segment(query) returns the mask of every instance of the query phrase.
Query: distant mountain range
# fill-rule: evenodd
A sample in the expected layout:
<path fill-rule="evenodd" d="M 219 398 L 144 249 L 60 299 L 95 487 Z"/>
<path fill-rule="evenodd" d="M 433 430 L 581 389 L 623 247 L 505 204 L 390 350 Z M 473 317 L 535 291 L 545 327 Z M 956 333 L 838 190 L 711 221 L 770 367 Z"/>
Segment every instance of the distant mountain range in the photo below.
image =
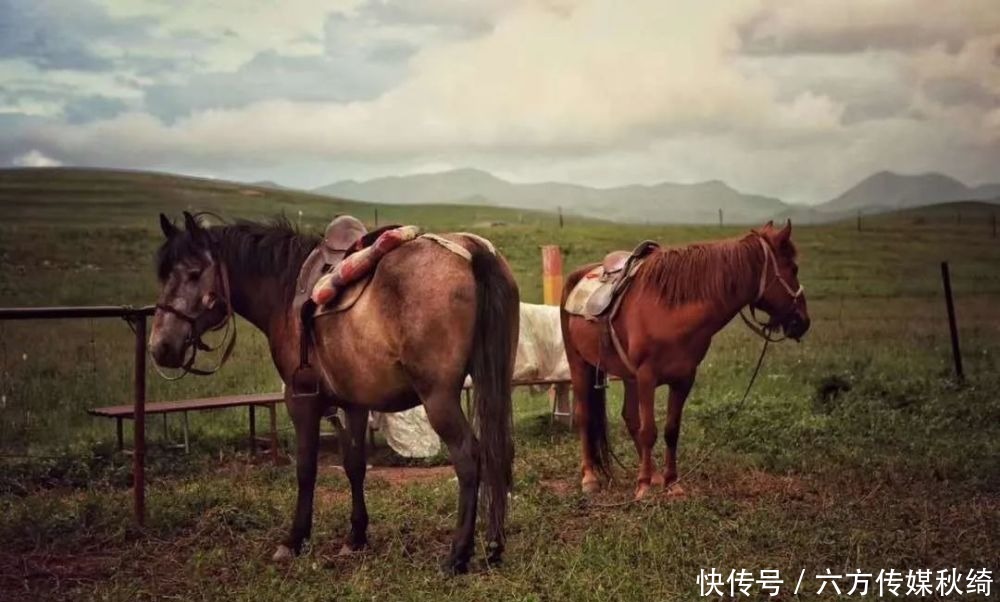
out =
<path fill-rule="evenodd" d="M 779 214 L 789 207 L 778 199 L 739 192 L 719 181 L 690 184 L 668 183 L 601 188 L 554 182 L 520 184 L 506 181 L 487 172 L 474 169 L 459 169 L 438 173 L 384 177 L 361 182 L 348 180 L 317 188 L 313 192 L 364 201 L 409 204 L 426 204 L 430 203 L 488 205 L 548 211 L 562 210 L 568 214 L 638 223 L 651 222 L 695 223 L 716 221 L 719 209 L 723 209 L 726 222 L 757 221 L 763 217 Z"/>
<path fill-rule="evenodd" d="M 792 217 L 807 222 L 835 220 L 858 210 L 871 213 L 949 201 L 968 200 L 1000 201 L 1000 183 L 970 187 L 955 179 L 941 174 L 902 175 L 884 171 L 868 177 L 834 199 L 812 206 L 786 204 L 776 198 L 740 192 L 717 180 L 692 184 L 667 183 L 599 188 L 566 183 L 512 183 L 484 171 L 466 168 L 436 173 L 383 177 L 365 181 L 345 180 L 315 189 L 316 193 L 363 201 L 406 204 L 445 204 L 488 205 L 549 211 L 562 209 L 565 213 L 635 223 L 715 223 L 722 208 L 726 223 L 754 223 L 780 217 Z"/>

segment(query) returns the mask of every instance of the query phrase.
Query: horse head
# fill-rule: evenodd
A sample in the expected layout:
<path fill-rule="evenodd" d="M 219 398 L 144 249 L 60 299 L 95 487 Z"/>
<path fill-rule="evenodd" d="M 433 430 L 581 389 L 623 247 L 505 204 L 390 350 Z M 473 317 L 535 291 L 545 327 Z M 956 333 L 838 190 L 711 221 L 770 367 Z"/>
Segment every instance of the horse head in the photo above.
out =
<path fill-rule="evenodd" d="M 787 336 L 799 341 L 811 327 L 804 290 L 798 279 L 797 255 L 795 246 L 791 239 L 792 225 L 789 219 L 785 226 L 779 229 L 774 227 L 773 222 L 769 222 L 755 232 L 763 243 L 765 261 L 762 269 L 759 295 L 753 306 L 762 309 L 771 316 L 769 326 L 780 327 Z"/>
<path fill-rule="evenodd" d="M 224 264 L 218 258 L 213 250 L 210 232 L 199 225 L 195 217 L 184 211 L 185 226 L 182 230 L 164 215 L 160 213 L 160 225 L 165 238 L 156 255 L 158 277 L 161 287 L 148 344 L 152 357 L 158 365 L 170 368 L 190 368 L 197 349 L 206 349 L 200 338 L 207 332 L 219 329 L 233 319 L 228 279 Z"/>

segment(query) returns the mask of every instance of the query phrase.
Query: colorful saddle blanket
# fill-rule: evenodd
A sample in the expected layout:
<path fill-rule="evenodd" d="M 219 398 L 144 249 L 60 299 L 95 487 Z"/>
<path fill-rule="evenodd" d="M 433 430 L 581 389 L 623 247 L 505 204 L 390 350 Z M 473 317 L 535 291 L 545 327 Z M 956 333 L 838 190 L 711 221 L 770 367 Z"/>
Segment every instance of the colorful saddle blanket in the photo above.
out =
<path fill-rule="evenodd" d="M 316 305 L 320 313 L 329 313 L 323 309 L 329 309 L 343 292 L 370 276 L 384 255 L 405 243 L 413 240 L 421 234 L 420 228 L 416 226 L 402 226 L 383 231 L 372 244 L 349 254 L 316 282 L 311 291 L 311 299 Z M 356 285 L 353 289 L 360 294 Z"/>
<path fill-rule="evenodd" d="M 593 268 L 579 281 L 566 298 L 565 309 L 569 314 L 581 316 L 590 319 L 596 319 L 606 313 L 616 300 L 622 295 L 648 254 L 659 247 L 657 243 L 650 241 L 643 241 L 632 252 L 624 251 L 614 251 L 607 254 L 602 263 Z"/>

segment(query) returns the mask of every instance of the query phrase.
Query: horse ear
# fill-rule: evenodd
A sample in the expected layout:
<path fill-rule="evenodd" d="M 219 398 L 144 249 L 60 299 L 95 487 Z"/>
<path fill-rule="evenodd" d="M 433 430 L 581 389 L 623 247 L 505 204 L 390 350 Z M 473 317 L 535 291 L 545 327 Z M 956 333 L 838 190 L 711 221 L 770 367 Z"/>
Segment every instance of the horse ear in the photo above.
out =
<path fill-rule="evenodd" d="M 185 222 L 185 228 L 188 232 L 192 234 L 196 234 L 200 229 L 199 225 L 193 215 L 187 211 L 184 211 L 183 214 Z"/>
<path fill-rule="evenodd" d="M 773 220 L 769 220 L 762 228 L 762 230 L 766 230 L 765 231 L 774 229 L 774 225 Z"/>
<path fill-rule="evenodd" d="M 178 228 L 173 223 L 164 213 L 160 213 L 159 218 L 160 226 L 164 235 L 168 240 L 179 232 Z"/>
<path fill-rule="evenodd" d="M 785 226 L 777 233 L 777 240 L 781 243 L 785 243 L 790 239 L 792 228 L 791 220 L 787 218 Z"/>

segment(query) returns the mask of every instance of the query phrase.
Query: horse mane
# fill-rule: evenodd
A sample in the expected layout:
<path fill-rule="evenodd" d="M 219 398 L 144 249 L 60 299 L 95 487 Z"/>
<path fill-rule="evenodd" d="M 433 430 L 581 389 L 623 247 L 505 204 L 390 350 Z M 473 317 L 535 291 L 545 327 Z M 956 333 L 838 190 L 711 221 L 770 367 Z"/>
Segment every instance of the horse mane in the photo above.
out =
<path fill-rule="evenodd" d="M 319 243 L 320 237 L 303 234 L 282 214 L 264 223 L 247 220 L 238 220 L 234 223 L 207 227 L 202 230 L 206 238 L 202 239 L 185 231 L 166 240 L 157 252 L 156 258 L 158 278 L 165 280 L 178 261 L 210 249 L 224 262 L 231 274 L 276 277 L 283 288 L 292 293 L 301 266 L 310 252 Z"/>
<path fill-rule="evenodd" d="M 636 272 L 635 279 L 640 288 L 652 293 L 669 307 L 695 302 L 724 303 L 759 286 L 762 252 L 755 233 L 751 233 L 741 237 L 719 241 L 694 243 L 683 247 L 667 247 L 652 252 Z"/>

